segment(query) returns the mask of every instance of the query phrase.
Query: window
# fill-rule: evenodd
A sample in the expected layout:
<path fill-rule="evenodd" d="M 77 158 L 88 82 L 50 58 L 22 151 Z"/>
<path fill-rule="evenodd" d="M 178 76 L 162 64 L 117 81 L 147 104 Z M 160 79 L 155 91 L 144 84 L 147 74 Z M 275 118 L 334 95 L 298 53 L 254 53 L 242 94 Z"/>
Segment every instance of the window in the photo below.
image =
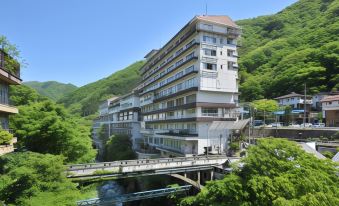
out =
<path fill-rule="evenodd" d="M 218 116 L 218 109 L 216 108 L 202 108 L 202 115 L 205 116 Z"/>
<path fill-rule="evenodd" d="M 167 101 L 167 108 L 175 107 L 174 106 L 174 100 L 170 100 L 172 101 Z"/>
<path fill-rule="evenodd" d="M 179 49 L 176 53 L 176 57 L 177 56 L 183 51 L 183 48 Z"/>
<path fill-rule="evenodd" d="M 186 96 L 186 103 L 191 103 L 196 102 L 196 94 L 191 94 L 193 95 Z"/>
<path fill-rule="evenodd" d="M 191 66 L 185 69 L 185 74 L 187 74 L 193 71 L 194 71 L 194 65 Z"/>
<path fill-rule="evenodd" d="M 178 66 L 183 63 L 183 59 L 179 60 L 178 63 L 177 61 L 175 65 Z"/>
<path fill-rule="evenodd" d="M 204 28 L 205 28 L 209 30 L 213 30 L 213 25 L 205 24 L 203 24 Z"/>
<path fill-rule="evenodd" d="M 204 49 L 204 54 L 208 56 L 216 56 L 216 50 L 206 49 Z"/>
<path fill-rule="evenodd" d="M 223 44 L 223 38 L 220 38 L 220 44 Z"/>
<path fill-rule="evenodd" d="M 212 70 L 216 70 L 217 66 L 216 64 L 207 63 L 203 63 L 203 69 Z"/>
<path fill-rule="evenodd" d="M 173 70 L 174 66 L 175 65 L 171 65 L 168 69 L 167 67 L 167 73 L 168 73 Z"/>
<path fill-rule="evenodd" d="M 190 53 L 190 54 L 186 56 L 186 60 L 188 60 L 194 57 L 194 52 Z"/>
<path fill-rule="evenodd" d="M 179 106 L 184 104 L 184 98 L 183 97 L 181 98 L 176 99 L 176 106 Z"/>
<path fill-rule="evenodd" d="M 196 113 L 196 109 L 194 108 L 190 109 L 188 109 L 187 112 L 187 114 L 195 114 Z"/>
<path fill-rule="evenodd" d="M 229 44 L 233 45 L 234 44 L 233 39 L 227 39 L 227 44 Z"/>
<path fill-rule="evenodd" d="M 187 44 L 186 43 L 186 48 L 190 47 L 195 41 L 195 39 L 192 40 L 192 41 Z"/>
<path fill-rule="evenodd" d="M 173 55 L 171 55 L 171 56 L 167 58 L 167 62 L 171 61 L 173 59 Z"/>
<path fill-rule="evenodd" d="M 222 55 L 222 51 L 220 51 L 220 55 Z"/>
<path fill-rule="evenodd" d="M 234 50 L 227 49 L 227 56 L 232 57 L 233 57 L 234 51 Z"/>
<path fill-rule="evenodd" d="M 180 72 L 175 75 L 175 79 L 177 79 L 183 76 L 183 71 Z"/>
<path fill-rule="evenodd" d="M 214 37 L 207 36 L 203 36 L 203 41 L 209 43 L 216 43 L 216 38 Z"/>

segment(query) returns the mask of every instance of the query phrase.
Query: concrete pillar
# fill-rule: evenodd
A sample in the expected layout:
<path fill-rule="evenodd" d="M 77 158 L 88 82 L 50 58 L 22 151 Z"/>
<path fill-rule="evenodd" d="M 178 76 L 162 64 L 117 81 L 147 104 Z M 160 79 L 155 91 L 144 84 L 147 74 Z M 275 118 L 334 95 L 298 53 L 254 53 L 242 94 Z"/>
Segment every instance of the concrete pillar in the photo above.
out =
<path fill-rule="evenodd" d="M 185 171 L 184 176 L 186 179 L 187 177 L 187 173 Z"/>
<path fill-rule="evenodd" d="M 212 169 L 210 175 L 210 177 L 211 175 L 210 180 L 213 180 L 214 175 L 214 171 Z"/>
<path fill-rule="evenodd" d="M 197 173 L 197 181 L 199 185 L 201 181 L 201 174 L 199 170 Z"/>

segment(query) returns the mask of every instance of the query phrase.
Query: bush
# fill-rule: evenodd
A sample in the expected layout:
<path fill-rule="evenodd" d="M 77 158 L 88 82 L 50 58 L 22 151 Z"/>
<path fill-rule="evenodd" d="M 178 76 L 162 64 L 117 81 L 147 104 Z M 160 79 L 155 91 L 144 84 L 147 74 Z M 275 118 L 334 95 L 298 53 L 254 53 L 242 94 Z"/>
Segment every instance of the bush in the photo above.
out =
<path fill-rule="evenodd" d="M 9 133 L 10 132 L 4 130 L 0 130 L 0 145 L 5 144 L 10 144 L 12 139 L 13 139 L 13 135 Z"/>

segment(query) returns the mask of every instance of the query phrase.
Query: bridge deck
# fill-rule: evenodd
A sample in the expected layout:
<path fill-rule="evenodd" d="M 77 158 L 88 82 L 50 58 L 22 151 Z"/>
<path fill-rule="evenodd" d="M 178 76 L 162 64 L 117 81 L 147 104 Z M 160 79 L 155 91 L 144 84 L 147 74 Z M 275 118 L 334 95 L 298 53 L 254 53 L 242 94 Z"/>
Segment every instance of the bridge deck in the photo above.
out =
<path fill-rule="evenodd" d="M 126 177 L 147 175 L 162 174 L 169 174 L 181 172 L 191 171 L 195 171 L 211 169 L 213 166 L 222 164 L 226 162 L 239 158 L 231 158 L 224 156 L 199 156 L 197 157 L 169 158 L 150 159 L 130 160 L 123 161 L 107 162 L 84 164 L 69 165 L 67 169 L 68 174 L 67 177 L 70 178 L 95 177 L 113 177 L 122 178 Z"/>
<path fill-rule="evenodd" d="M 121 195 L 119 195 L 108 198 L 100 199 L 102 198 L 96 198 L 78 201 L 77 204 L 79 206 L 95 206 L 112 205 L 115 203 L 120 203 L 133 201 L 146 199 L 165 196 L 176 193 L 176 194 L 185 192 L 189 190 L 192 186 L 190 185 L 184 185 L 186 186 L 182 186 L 171 188 L 166 188 L 160 189 L 141 192 L 132 193 Z"/>

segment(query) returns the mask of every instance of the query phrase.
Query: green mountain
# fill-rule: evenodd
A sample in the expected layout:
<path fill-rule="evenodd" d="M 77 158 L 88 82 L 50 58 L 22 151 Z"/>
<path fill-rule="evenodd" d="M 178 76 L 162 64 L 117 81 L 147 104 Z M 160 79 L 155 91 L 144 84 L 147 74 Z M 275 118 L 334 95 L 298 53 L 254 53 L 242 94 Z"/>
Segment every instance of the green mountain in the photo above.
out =
<path fill-rule="evenodd" d="M 125 94 L 129 92 L 134 88 L 135 88 L 141 79 L 139 73 L 139 69 L 144 65 L 144 61 L 138 61 L 121 70 L 114 73 L 106 78 L 97 81 L 86 85 L 81 87 L 70 93 L 61 98 L 59 102 L 64 104 L 66 107 L 70 108 L 73 113 L 77 113 L 86 116 L 97 112 L 99 103 L 103 100 L 116 95 L 121 95 Z"/>
<path fill-rule="evenodd" d="M 240 57 L 239 62 L 240 68 L 241 84 L 240 89 L 242 99 L 248 101 L 255 99 L 276 97 L 293 91 L 298 92 L 302 92 L 305 82 L 309 93 L 315 93 L 321 91 L 339 90 L 339 0 L 300 0 L 276 14 L 267 16 L 262 16 L 255 18 L 236 21 L 242 27 L 243 33 L 241 42 L 242 46 L 239 50 Z"/>
<path fill-rule="evenodd" d="M 77 89 L 77 88 L 75 85 L 71 84 L 67 84 L 61 83 L 54 81 L 41 82 L 35 81 L 27 81 L 29 82 L 24 82 L 23 84 L 30 87 L 34 89 L 40 94 L 49 98 L 55 101 L 59 100 L 60 98 Z"/>

